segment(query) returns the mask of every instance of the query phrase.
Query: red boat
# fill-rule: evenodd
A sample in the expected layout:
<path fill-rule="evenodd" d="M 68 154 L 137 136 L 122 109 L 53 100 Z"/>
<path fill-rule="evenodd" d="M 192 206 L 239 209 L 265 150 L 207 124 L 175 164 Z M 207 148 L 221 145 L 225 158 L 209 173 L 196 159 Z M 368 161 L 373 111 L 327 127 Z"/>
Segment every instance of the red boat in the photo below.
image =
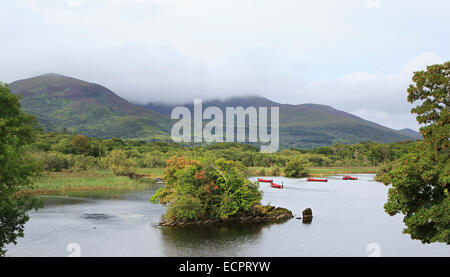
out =
<path fill-rule="evenodd" d="M 258 182 L 262 182 L 271 183 L 274 181 L 270 179 L 268 179 L 258 178 L 258 180 L 257 178 Z"/>
<path fill-rule="evenodd" d="M 349 175 L 345 176 L 344 175 L 343 180 L 357 180 L 357 177 L 347 176 Z"/>
<path fill-rule="evenodd" d="M 310 182 L 326 182 L 329 180 L 325 179 L 311 178 L 307 178 L 307 181 Z"/>
<path fill-rule="evenodd" d="M 280 185 L 275 183 L 271 183 L 271 187 L 281 189 L 283 188 L 283 185 Z"/>

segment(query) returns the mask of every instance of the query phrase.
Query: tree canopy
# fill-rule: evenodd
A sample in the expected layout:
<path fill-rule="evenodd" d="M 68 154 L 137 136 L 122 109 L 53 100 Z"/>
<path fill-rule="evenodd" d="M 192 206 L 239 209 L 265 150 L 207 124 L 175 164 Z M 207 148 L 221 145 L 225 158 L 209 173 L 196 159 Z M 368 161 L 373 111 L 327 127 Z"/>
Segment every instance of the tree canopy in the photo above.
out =
<path fill-rule="evenodd" d="M 412 239 L 418 239 L 424 243 L 439 242 L 450 243 L 450 202 L 448 188 L 450 181 L 450 154 L 449 147 L 450 125 L 449 110 L 450 94 L 450 61 L 443 64 L 428 66 L 426 71 L 414 72 L 413 82 L 408 89 L 408 101 L 412 103 L 418 101 L 418 105 L 412 109 L 412 113 L 416 113 L 418 122 L 425 125 L 420 129 L 424 140 L 411 145 L 408 153 L 400 159 L 400 166 L 387 173 L 382 180 L 387 184 L 392 184 L 388 194 L 388 201 L 385 205 L 385 211 L 391 215 L 401 213 L 405 215 L 404 222 L 406 226 L 404 233 L 410 234 Z"/>
<path fill-rule="evenodd" d="M 10 93 L 6 84 L 0 83 L 0 256 L 5 255 L 5 246 L 10 243 L 16 243 L 16 239 L 23 236 L 24 225 L 29 219 L 26 212 L 33 208 L 38 208 L 38 202 L 28 197 L 20 197 L 15 194 L 21 187 L 30 186 L 31 182 L 30 178 L 35 172 L 36 168 L 28 156 L 23 150 L 24 146 L 34 141 L 34 136 L 36 124 L 35 118 L 21 111 L 18 97 Z"/>
<path fill-rule="evenodd" d="M 262 193 L 257 182 L 253 183 L 247 179 L 244 173 L 245 168 L 240 162 L 228 161 L 224 159 L 199 161 L 195 160 L 187 160 L 183 157 L 177 157 L 175 156 L 168 161 L 164 174 L 165 187 L 158 190 L 151 200 L 155 203 L 167 204 L 168 206 L 166 217 L 172 220 L 221 219 L 225 219 L 238 213 L 251 211 L 255 206 L 260 204 Z"/>

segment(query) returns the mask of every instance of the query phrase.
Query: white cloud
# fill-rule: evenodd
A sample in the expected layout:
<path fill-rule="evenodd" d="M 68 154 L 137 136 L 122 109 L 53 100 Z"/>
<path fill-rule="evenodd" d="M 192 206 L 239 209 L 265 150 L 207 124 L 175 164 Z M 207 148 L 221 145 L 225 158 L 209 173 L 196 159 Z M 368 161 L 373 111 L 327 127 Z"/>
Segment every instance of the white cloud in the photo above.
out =
<path fill-rule="evenodd" d="M 357 72 L 349 74 L 340 78 L 313 83 L 309 85 L 306 92 L 300 92 L 301 97 L 308 102 L 315 102 L 327 104 L 354 114 L 375 122 L 398 129 L 408 127 L 414 129 L 418 129 L 415 116 L 410 114 L 410 110 L 414 106 L 407 101 L 407 89 L 411 81 L 413 72 L 426 69 L 426 65 L 441 63 L 444 61 L 441 57 L 434 53 L 423 53 L 411 59 L 403 66 L 393 73 L 385 74 L 376 74 L 364 72 Z"/>
<path fill-rule="evenodd" d="M 82 0 L 65 0 L 66 5 L 70 8 L 76 8 L 81 7 L 82 2 L 80 1 Z"/>
<path fill-rule="evenodd" d="M 151 101 L 192 101 L 193 96 L 210 98 L 247 94 L 258 94 L 280 102 L 296 104 L 310 102 L 329 105 L 396 128 L 416 127 L 414 118 L 409 114 L 410 106 L 406 101 L 406 89 L 413 71 L 438 59 L 436 54 L 417 54 L 429 51 L 448 59 L 449 38 L 441 35 L 447 33 L 449 1 L 441 1 L 439 5 L 418 0 L 397 0 L 383 3 L 383 8 L 373 12 L 365 3 L 376 6 L 382 2 L 356 0 L 338 1 L 334 0 L 312 1 L 284 0 L 232 0 L 222 1 L 200 0 L 130 0 L 48 1 L 18 0 L 14 1 L 0 1 L 0 10 L 9 10 L 0 19 L 0 31 L 5 39 L 0 44 L 0 79 L 8 82 L 48 72 L 54 72 L 96 82 L 106 86 L 125 98 L 140 103 Z"/>
<path fill-rule="evenodd" d="M 381 6 L 381 0 L 366 0 L 366 3 L 369 8 L 380 8 Z"/>

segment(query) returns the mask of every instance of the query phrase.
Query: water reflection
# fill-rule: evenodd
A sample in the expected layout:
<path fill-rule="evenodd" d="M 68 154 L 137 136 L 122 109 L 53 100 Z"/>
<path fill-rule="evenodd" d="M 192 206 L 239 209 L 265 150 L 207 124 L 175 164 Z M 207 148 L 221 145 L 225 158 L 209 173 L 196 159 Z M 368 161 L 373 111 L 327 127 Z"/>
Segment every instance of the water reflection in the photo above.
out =
<path fill-rule="evenodd" d="M 106 214 L 102 213 L 86 213 L 81 216 L 82 218 L 92 220 L 108 220 L 114 217 L 111 215 Z"/>
<path fill-rule="evenodd" d="M 240 248 L 261 243 L 263 229 L 268 228 L 272 225 L 281 224 L 281 222 L 276 223 L 265 223 L 243 224 L 238 223 L 227 225 L 184 226 L 182 227 L 160 227 L 162 238 L 165 243 L 163 247 L 164 255 L 171 256 L 182 256 L 186 255 L 203 256 L 209 256 L 213 253 L 221 253 L 220 256 L 234 256 L 238 254 Z"/>
<path fill-rule="evenodd" d="M 41 199 L 45 208 L 49 208 L 54 206 L 67 205 L 77 205 L 79 204 L 88 203 L 90 199 L 73 197 L 57 196 L 42 196 Z"/>

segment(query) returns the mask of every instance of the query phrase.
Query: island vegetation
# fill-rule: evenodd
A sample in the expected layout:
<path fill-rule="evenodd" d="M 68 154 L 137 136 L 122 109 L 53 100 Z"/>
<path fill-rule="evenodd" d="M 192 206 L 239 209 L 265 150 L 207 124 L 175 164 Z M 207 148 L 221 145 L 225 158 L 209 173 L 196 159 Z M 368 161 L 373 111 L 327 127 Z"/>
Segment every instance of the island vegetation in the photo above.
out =
<path fill-rule="evenodd" d="M 257 182 L 250 182 L 245 173 L 245 168 L 240 162 L 228 161 L 222 158 L 217 160 L 207 159 L 202 161 L 192 160 L 187 160 L 183 157 L 174 157 L 168 160 L 164 174 L 165 186 L 157 191 L 151 199 L 152 202 L 167 205 L 167 210 L 161 225 L 203 224 L 236 221 L 261 221 L 285 219 L 293 217 L 292 212 L 285 209 L 261 205 L 262 193 Z"/>

